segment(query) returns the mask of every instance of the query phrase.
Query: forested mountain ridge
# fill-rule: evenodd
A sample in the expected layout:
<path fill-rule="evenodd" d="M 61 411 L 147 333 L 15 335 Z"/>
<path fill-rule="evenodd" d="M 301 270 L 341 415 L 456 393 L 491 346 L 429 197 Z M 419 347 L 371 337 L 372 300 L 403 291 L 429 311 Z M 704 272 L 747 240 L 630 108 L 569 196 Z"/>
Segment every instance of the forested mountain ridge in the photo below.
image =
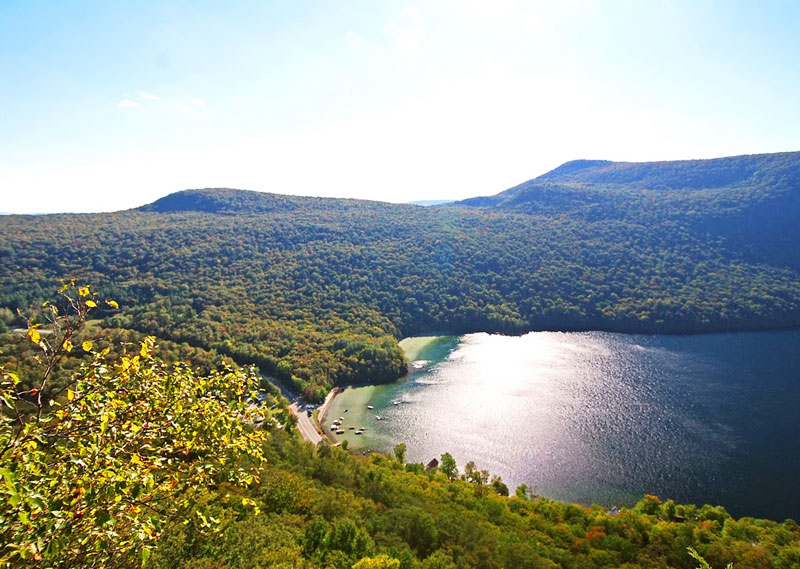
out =
<path fill-rule="evenodd" d="M 367 201 L 287 196 L 226 189 L 189 190 L 172 194 L 140 209 L 102 214 L 0 217 L 0 306 L 24 310 L 48 297 L 60 277 L 75 277 L 100 285 L 102 293 L 119 301 L 122 310 L 101 312 L 103 327 L 154 335 L 232 358 L 240 363 L 255 363 L 286 380 L 312 398 L 320 398 L 333 383 L 391 380 L 405 373 L 406 363 L 396 340 L 405 335 L 431 331 L 516 333 L 540 329 L 683 333 L 799 326 L 800 322 L 800 259 L 798 255 L 798 153 L 680 163 L 626 164 L 575 162 L 492 198 L 430 208 Z M 681 169 L 687 169 L 685 187 L 678 190 Z"/>
<path fill-rule="evenodd" d="M 795 246 L 800 235 L 800 152 L 783 153 L 751 155 L 702 160 L 633 163 L 596 160 L 578 160 L 566 163 L 547 173 L 493 196 L 469 199 L 458 203 L 462 205 L 536 214 L 563 216 L 590 221 L 625 221 L 644 226 L 655 224 L 660 232 L 668 234 L 678 225 L 694 234 L 697 239 L 722 243 L 729 257 L 800 269 L 800 249 Z"/>

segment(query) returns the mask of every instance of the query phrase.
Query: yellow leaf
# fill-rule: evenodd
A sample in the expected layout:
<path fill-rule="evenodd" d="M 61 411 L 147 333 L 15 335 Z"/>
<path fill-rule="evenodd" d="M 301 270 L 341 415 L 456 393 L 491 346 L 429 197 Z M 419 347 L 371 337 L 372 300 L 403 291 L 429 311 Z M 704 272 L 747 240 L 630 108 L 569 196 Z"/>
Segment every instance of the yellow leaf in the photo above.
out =
<path fill-rule="evenodd" d="M 87 296 L 90 294 L 89 287 L 87 286 L 85 287 L 80 287 L 79 290 L 79 295 L 83 297 Z"/>
<path fill-rule="evenodd" d="M 87 352 L 91 351 L 93 346 L 93 342 L 89 341 L 84 341 L 82 344 L 82 349 Z"/>
<path fill-rule="evenodd" d="M 71 352 L 73 348 L 73 344 L 68 340 L 64 340 L 63 344 L 63 348 L 68 352 Z"/>
<path fill-rule="evenodd" d="M 33 343 L 38 344 L 41 338 L 41 336 L 37 330 L 33 328 L 32 328 L 30 329 L 29 329 L 27 334 Z"/>
<path fill-rule="evenodd" d="M 113 300 L 106 301 L 106 303 L 110 306 L 115 309 L 119 309 L 119 306 L 117 302 Z"/>
<path fill-rule="evenodd" d="M 87 300 L 85 303 L 87 307 L 94 308 L 98 305 L 92 300 Z"/>
<path fill-rule="evenodd" d="M 71 401 L 73 400 L 75 395 L 73 391 L 70 389 L 68 389 L 67 392 L 67 398 L 70 402 Z"/>

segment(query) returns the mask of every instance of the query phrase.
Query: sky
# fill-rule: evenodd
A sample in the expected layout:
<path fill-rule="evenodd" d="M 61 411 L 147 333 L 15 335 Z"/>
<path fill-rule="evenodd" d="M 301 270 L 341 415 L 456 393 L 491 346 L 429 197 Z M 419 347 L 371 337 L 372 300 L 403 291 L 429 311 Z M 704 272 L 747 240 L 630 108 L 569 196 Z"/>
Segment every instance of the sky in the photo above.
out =
<path fill-rule="evenodd" d="M 0 0 L 0 212 L 23 213 L 111 211 L 139 206 L 186 188 L 227 187 L 299 195 L 359 198 L 395 202 L 463 198 L 497 193 L 574 159 L 667 160 L 800 150 L 800 2 L 562 0 L 549 2 L 500 0 L 375 1 L 89 1 Z"/>

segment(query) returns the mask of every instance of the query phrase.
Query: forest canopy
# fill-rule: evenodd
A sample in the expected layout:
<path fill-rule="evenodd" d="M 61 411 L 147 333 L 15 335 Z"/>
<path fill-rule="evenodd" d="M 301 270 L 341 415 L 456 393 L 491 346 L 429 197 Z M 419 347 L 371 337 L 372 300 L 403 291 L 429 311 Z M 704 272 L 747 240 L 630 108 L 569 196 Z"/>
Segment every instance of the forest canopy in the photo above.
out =
<path fill-rule="evenodd" d="M 153 336 L 182 347 L 245 364 L 254 364 L 315 400 L 336 383 L 390 381 L 404 374 L 407 365 L 396 341 L 403 336 L 430 331 L 519 333 L 532 330 L 602 330 L 632 332 L 684 333 L 790 327 L 800 325 L 800 230 L 795 222 L 800 212 L 800 153 L 789 153 L 698 161 L 635 164 L 580 160 L 496 196 L 429 208 L 365 201 L 298 197 L 224 189 L 190 190 L 176 193 L 136 210 L 99 214 L 0 217 L 0 327 L 19 327 L 15 312 L 41 303 L 65 276 L 103 284 L 101 292 L 119 300 L 120 310 L 100 310 L 98 324 L 106 329 Z"/>

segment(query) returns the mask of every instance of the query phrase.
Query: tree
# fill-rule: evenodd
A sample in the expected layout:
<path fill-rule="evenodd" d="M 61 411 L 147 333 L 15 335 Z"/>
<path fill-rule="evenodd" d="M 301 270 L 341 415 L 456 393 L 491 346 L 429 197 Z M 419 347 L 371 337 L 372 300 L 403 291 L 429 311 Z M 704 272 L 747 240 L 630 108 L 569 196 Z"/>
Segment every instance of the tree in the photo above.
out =
<path fill-rule="evenodd" d="M 9 326 L 13 325 L 16 319 L 15 315 L 9 308 L 5 307 L 0 307 L 0 330 L 5 330 Z"/>
<path fill-rule="evenodd" d="M 394 447 L 393 451 L 396 458 L 401 464 L 405 464 L 406 453 L 407 449 L 405 443 L 400 443 Z"/>
<path fill-rule="evenodd" d="M 496 476 L 492 476 L 491 483 L 492 488 L 498 495 L 507 497 L 509 494 L 509 490 L 507 486 L 499 475 L 494 475 Z"/>
<path fill-rule="evenodd" d="M 423 569 L 458 569 L 450 555 L 441 550 L 437 550 L 429 556 L 422 562 L 421 567 Z"/>
<path fill-rule="evenodd" d="M 489 481 L 489 473 L 485 470 L 479 470 L 473 461 L 470 461 L 465 465 L 465 469 L 463 479 L 474 484 L 475 486 L 475 492 L 478 496 L 483 495 L 485 486 Z"/>
<path fill-rule="evenodd" d="M 352 569 L 399 569 L 401 564 L 399 560 L 391 558 L 384 554 L 379 555 L 379 556 L 371 558 L 364 558 L 354 564 Z"/>
<path fill-rule="evenodd" d="M 458 477 L 458 472 L 457 463 L 450 453 L 445 452 L 445 453 L 441 455 L 441 459 L 439 469 L 446 475 L 448 479 L 453 480 Z"/>
<path fill-rule="evenodd" d="M 525 499 L 525 500 L 529 499 L 530 493 L 530 489 L 525 483 L 518 485 L 515 491 L 515 496 L 518 498 Z"/>
<path fill-rule="evenodd" d="M 687 549 L 690 556 L 694 559 L 699 563 L 699 567 L 696 569 L 712 569 L 708 562 L 692 547 L 688 547 Z M 733 564 L 729 563 L 726 567 L 726 569 L 733 569 Z"/>
<path fill-rule="evenodd" d="M 117 361 L 108 359 L 109 348 L 98 350 L 90 340 L 74 347 L 71 340 L 99 301 L 89 288 L 71 282 L 60 288 L 60 305 L 46 304 L 44 308 L 50 329 L 47 338 L 40 332 L 42 324 L 28 317 L 28 339 L 39 347 L 42 372 L 35 382 L 23 382 L 16 374 L 1 367 L 0 399 L 7 409 L 0 425 L 0 474 L 5 482 L 0 488 L 0 540 L 6 545 L 0 552 L 0 565 L 42 561 L 49 567 L 110 567 L 130 565 L 134 558 L 144 563 L 166 523 L 182 520 L 202 533 L 213 531 L 216 521 L 195 508 L 195 499 L 206 487 L 226 482 L 241 487 L 257 482 L 266 432 L 257 426 L 265 419 L 253 404 L 258 379 L 254 371 L 226 370 L 199 377 L 185 364 L 168 365 L 154 355 L 155 340 L 148 336 L 133 352 L 125 349 Z M 46 396 L 48 377 L 64 355 L 79 348 L 92 356 L 62 391 Z M 243 505 L 256 505 L 249 498 L 242 498 Z"/>
<path fill-rule="evenodd" d="M 647 494 L 636 504 L 634 509 L 638 512 L 649 515 L 657 515 L 660 511 L 662 503 L 658 496 Z"/>

